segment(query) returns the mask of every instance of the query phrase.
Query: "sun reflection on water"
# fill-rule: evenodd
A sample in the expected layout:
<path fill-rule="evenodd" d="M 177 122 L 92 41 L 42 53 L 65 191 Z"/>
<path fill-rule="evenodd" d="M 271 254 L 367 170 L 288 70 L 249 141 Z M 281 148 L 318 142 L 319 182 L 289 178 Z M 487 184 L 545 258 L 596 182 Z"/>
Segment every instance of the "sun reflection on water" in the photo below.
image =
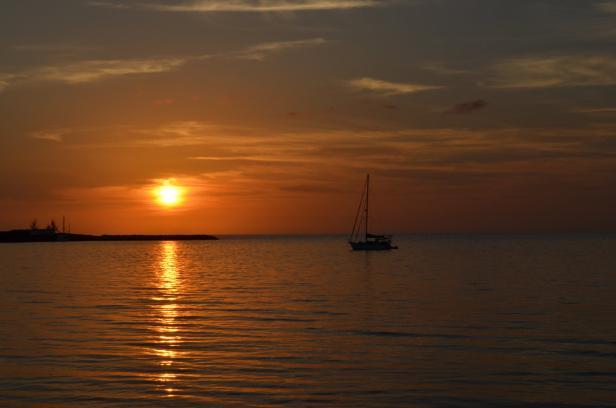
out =
<path fill-rule="evenodd" d="M 171 370 L 176 361 L 178 354 L 175 349 L 182 343 L 182 337 L 176 334 L 179 330 L 176 320 L 179 315 L 179 308 L 177 302 L 180 295 L 180 281 L 177 254 L 177 243 L 170 241 L 160 243 L 157 282 L 159 291 L 158 295 L 151 298 L 155 303 L 156 312 L 158 324 L 154 328 L 159 334 L 155 341 L 158 346 L 151 351 L 159 358 L 159 366 Z M 174 397 L 178 389 L 174 387 L 178 382 L 178 374 L 163 371 L 156 376 L 155 380 L 169 397 Z"/>

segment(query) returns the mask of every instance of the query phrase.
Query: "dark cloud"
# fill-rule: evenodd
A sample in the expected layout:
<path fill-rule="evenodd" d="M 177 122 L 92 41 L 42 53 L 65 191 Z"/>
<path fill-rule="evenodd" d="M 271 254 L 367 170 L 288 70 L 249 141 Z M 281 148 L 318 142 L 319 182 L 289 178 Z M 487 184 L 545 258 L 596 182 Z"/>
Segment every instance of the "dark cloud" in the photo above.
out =
<path fill-rule="evenodd" d="M 453 114 L 469 114 L 482 109 L 488 105 L 486 101 L 480 99 L 474 101 L 466 102 L 454 105 L 453 107 L 446 111 L 446 113 Z"/>

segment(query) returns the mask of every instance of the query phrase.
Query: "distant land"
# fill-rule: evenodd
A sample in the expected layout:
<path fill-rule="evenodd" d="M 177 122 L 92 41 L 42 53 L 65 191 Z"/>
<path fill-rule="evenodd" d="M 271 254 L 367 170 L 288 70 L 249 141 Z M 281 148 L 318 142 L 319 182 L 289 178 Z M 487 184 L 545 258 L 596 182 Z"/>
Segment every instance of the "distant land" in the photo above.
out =
<path fill-rule="evenodd" d="M 217 240 L 217 237 L 210 235 L 94 235 L 57 232 L 49 229 L 23 229 L 19 230 L 0 231 L 0 243 L 39 242 L 64 242 L 87 241 L 185 241 L 208 240 Z"/>

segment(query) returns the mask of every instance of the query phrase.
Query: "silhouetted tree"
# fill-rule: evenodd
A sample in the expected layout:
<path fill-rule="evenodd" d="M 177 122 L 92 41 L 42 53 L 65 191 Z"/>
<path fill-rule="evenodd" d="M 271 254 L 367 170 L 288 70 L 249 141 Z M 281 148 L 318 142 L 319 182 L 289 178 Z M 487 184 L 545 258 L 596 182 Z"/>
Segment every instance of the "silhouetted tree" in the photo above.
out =
<path fill-rule="evenodd" d="M 30 227 L 30 229 L 33 230 L 37 230 L 38 228 L 38 226 L 37 219 L 35 219 L 31 222 Z"/>

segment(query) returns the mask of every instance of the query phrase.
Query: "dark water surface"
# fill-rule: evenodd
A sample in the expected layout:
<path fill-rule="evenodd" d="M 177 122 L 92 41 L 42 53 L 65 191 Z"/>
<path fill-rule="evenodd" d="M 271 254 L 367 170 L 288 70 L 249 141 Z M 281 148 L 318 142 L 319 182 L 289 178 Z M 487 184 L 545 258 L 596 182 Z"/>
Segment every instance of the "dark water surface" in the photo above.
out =
<path fill-rule="evenodd" d="M 0 246 L 0 407 L 299 406 L 508 406 L 616 406 L 616 238 L 607 236 L 576 237 L 411 237 L 397 240 L 401 250 L 388 253 L 351 253 L 341 238 L 229 239 L 213 242 L 5 244 Z"/>

